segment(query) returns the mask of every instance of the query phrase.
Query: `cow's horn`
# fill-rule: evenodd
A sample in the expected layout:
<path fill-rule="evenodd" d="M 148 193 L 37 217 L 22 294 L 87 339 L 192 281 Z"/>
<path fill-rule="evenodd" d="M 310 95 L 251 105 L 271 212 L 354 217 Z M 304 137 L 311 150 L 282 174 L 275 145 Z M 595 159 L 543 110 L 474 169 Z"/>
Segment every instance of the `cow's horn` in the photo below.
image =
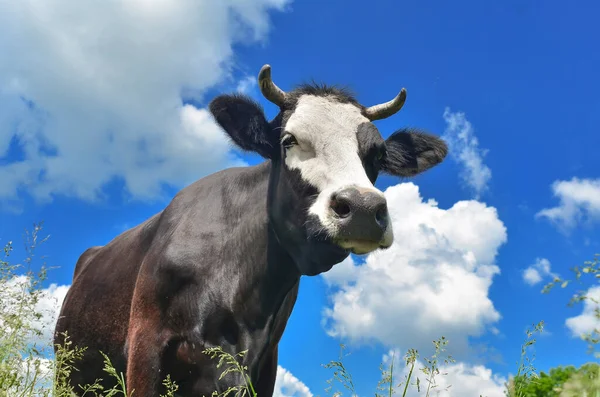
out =
<path fill-rule="evenodd" d="M 372 121 L 386 118 L 391 116 L 400 110 L 403 106 L 405 102 L 406 98 L 406 89 L 403 87 L 399 94 L 393 99 L 385 103 L 380 104 L 369 107 L 365 109 L 364 113 L 367 118 Z"/>
<path fill-rule="evenodd" d="M 271 78 L 271 69 L 270 65 L 266 64 L 261 68 L 258 77 L 258 83 L 263 96 L 271 102 L 277 105 L 281 108 L 284 105 L 286 97 L 286 93 L 277 86 L 273 82 Z"/>

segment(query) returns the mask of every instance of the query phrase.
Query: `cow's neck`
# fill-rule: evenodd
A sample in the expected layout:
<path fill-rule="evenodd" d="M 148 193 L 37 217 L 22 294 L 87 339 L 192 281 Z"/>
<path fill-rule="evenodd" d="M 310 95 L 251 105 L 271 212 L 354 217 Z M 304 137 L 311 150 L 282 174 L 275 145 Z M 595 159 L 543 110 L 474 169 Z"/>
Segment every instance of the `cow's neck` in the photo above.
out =
<path fill-rule="evenodd" d="M 244 289 L 240 295 L 244 304 L 249 309 L 244 311 L 244 316 L 250 327 L 257 330 L 272 326 L 272 322 L 280 315 L 289 316 L 285 309 L 281 312 L 281 307 L 285 299 L 290 293 L 295 295 L 300 278 L 300 274 L 292 260 L 287 253 L 280 245 L 271 229 L 267 227 L 265 231 L 267 244 L 264 261 L 248 270 L 247 277 L 242 285 Z"/>
<path fill-rule="evenodd" d="M 290 259 L 286 259 L 281 248 L 269 231 L 270 236 L 266 264 L 263 274 L 257 274 L 252 283 L 248 284 L 253 291 L 248 291 L 247 309 L 245 316 L 248 329 L 253 335 L 253 346 L 248 346 L 250 351 L 245 361 L 253 381 L 257 380 L 263 365 L 273 352 L 274 347 L 279 343 L 296 301 L 300 279 L 300 275 Z"/>
<path fill-rule="evenodd" d="M 248 340 L 252 346 L 239 346 L 249 350 L 246 363 L 255 375 L 267 352 L 277 344 L 281 337 L 296 300 L 300 278 L 300 273 L 287 252 L 281 245 L 270 226 L 266 211 L 267 181 L 261 178 L 269 178 L 270 162 L 268 161 L 254 168 L 261 176 L 258 184 L 262 186 L 247 197 L 248 207 L 260 206 L 262 215 L 245 220 L 251 235 L 245 236 L 243 249 L 248 262 L 239 278 L 234 308 L 244 325 L 243 329 L 250 333 Z"/>

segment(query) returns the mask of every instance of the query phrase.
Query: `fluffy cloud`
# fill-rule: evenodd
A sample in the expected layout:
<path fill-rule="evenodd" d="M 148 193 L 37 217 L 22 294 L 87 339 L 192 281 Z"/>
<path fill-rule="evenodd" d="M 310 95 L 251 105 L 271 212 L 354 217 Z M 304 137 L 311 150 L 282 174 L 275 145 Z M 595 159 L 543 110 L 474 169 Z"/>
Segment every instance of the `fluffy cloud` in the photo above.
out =
<path fill-rule="evenodd" d="M 50 199 L 59 193 L 89 200 L 101 198 L 106 184 L 114 181 L 124 184 L 127 193 L 138 199 L 151 199 L 159 197 L 165 184 L 182 186 L 224 166 L 243 164 L 232 152 L 228 141 L 205 110 L 182 102 L 207 100 L 203 96 L 207 89 L 225 83 L 236 89 L 232 71 L 239 68 L 233 57 L 232 45 L 240 42 L 248 44 L 265 39 L 269 32 L 269 11 L 284 9 L 289 0 L 165 0 L 157 1 L 145 0 L 105 2 L 96 0 L 73 4 L 64 0 L 24 1 L 3 1 L 0 16 L 0 51 L 3 60 L 0 66 L 0 158 L 6 156 L 12 146 L 12 159 L 0 165 L 0 178 L 3 182 L 0 200 L 17 202 L 20 190 L 25 189 L 39 199 Z M 252 86 L 252 78 L 243 78 L 237 89 L 246 90 Z"/>
<path fill-rule="evenodd" d="M 286 369 L 280 366 L 278 366 L 273 397 L 312 397 L 313 395 L 307 386 Z"/>
<path fill-rule="evenodd" d="M 27 313 L 28 318 L 31 320 L 30 326 L 41 333 L 40 335 L 30 335 L 29 343 L 36 343 L 38 346 L 43 347 L 51 345 L 54 328 L 60 308 L 70 286 L 53 284 L 46 288 L 40 291 L 37 302 L 31 307 L 32 299 L 22 299 L 24 292 L 31 288 L 31 279 L 26 276 L 22 275 L 13 277 L 0 283 L 0 300 L 3 304 L 2 311 L 3 313 L 2 318 L 6 318 L 4 313 L 16 313 L 22 308 L 29 310 L 33 307 L 34 311 L 40 315 L 39 318 L 34 318 L 33 313 Z"/>
<path fill-rule="evenodd" d="M 549 277 L 554 278 L 558 276 L 551 272 L 551 264 L 549 260 L 545 258 L 537 258 L 535 263 L 526 268 L 523 272 L 523 279 L 525 283 L 532 286 L 537 284 L 541 282 L 544 278 Z"/>
<path fill-rule="evenodd" d="M 257 86 L 257 81 L 256 77 L 252 76 L 247 76 L 247 77 L 239 81 L 239 82 L 236 89 L 238 92 L 248 94 L 250 90 Z"/>
<path fill-rule="evenodd" d="M 451 156 L 455 158 L 464 168 L 461 175 L 465 184 L 472 189 L 477 200 L 488 188 L 488 184 L 492 175 L 490 168 L 483 163 L 483 158 L 488 151 L 480 149 L 478 140 L 474 133 L 472 125 L 466 118 L 465 114 L 461 112 L 451 112 L 449 108 L 446 108 L 443 114 L 444 119 L 447 125 L 443 138 L 448 142 Z"/>
<path fill-rule="evenodd" d="M 506 378 L 493 374 L 491 370 L 481 365 L 470 365 L 460 362 L 444 364 L 439 366 L 440 373 L 434 377 L 434 386 L 429 394 L 441 397 L 483 396 L 488 397 L 505 397 L 505 388 Z M 420 397 L 424 395 L 428 385 L 427 378 L 419 369 L 425 367 L 424 363 L 417 359 L 406 397 Z M 393 353 L 395 368 L 400 368 L 405 364 L 400 359 L 401 355 L 399 350 L 394 350 L 383 356 L 383 362 L 387 367 L 391 362 Z M 409 367 L 405 366 L 395 378 L 404 382 L 409 373 Z M 417 376 L 420 380 L 421 393 L 417 388 L 414 384 Z M 395 392 L 401 395 L 403 391 L 404 383 Z"/>
<path fill-rule="evenodd" d="M 34 323 L 34 326 L 42 331 L 42 334 L 40 342 L 52 343 L 52 339 L 56 322 L 64 299 L 69 289 L 69 285 L 59 285 L 52 283 L 48 288 L 44 289 L 40 300 L 36 306 L 36 311 L 42 314 L 42 317 Z"/>
<path fill-rule="evenodd" d="M 390 187 L 385 191 L 394 228 L 395 242 L 389 249 L 368 255 L 364 265 L 357 266 L 349 259 L 322 276 L 333 289 L 330 306 L 325 307 L 323 321 L 329 335 L 349 338 L 354 341 L 377 340 L 389 346 L 400 346 L 406 348 L 429 349 L 431 341 L 443 335 L 448 338 L 454 355 L 468 348 L 468 337 L 479 335 L 501 318 L 487 294 L 493 278 L 500 270 L 494 263 L 499 247 L 507 240 L 506 230 L 495 209 L 476 201 L 460 201 L 448 209 L 439 208 L 434 200 L 423 201 L 417 186 L 410 182 Z"/>
<path fill-rule="evenodd" d="M 587 292 L 587 297 L 592 299 L 587 299 L 583 301 L 583 310 L 581 314 L 577 316 L 569 318 L 565 321 L 566 326 L 571 332 L 574 337 L 579 337 L 585 334 L 589 334 L 596 330 L 600 330 L 600 319 L 597 317 L 596 312 L 600 307 L 600 287 L 592 287 Z"/>
<path fill-rule="evenodd" d="M 600 221 L 600 179 L 580 179 L 575 177 L 567 181 L 555 181 L 552 185 L 553 195 L 559 199 L 559 205 L 555 207 L 543 209 L 536 214 L 536 217 L 542 217 L 546 218 L 562 230 L 567 231 L 575 227 L 578 222 L 586 220 L 591 221 Z"/>

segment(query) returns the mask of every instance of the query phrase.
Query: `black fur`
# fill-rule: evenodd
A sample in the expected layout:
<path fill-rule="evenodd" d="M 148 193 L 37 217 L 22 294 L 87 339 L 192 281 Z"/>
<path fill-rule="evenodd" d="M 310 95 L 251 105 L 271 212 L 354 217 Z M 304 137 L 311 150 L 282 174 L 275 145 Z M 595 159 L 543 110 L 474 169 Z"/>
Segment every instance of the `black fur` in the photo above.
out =
<path fill-rule="evenodd" d="M 293 110 L 299 98 L 304 95 L 311 95 L 324 97 L 328 96 L 333 98 L 340 103 L 350 103 L 362 109 L 362 105 L 357 101 L 353 92 L 349 88 L 332 85 L 322 84 L 314 82 L 310 84 L 307 83 L 299 85 L 287 94 L 288 101 L 285 105 L 285 109 L 289 110 Z"/>
<path fill-rule="evenodd" d="M 448 150 L 447 144 L 441 139 L 435 136 L 413 128 L 403 128 L 393 133 L 386 141 L 387 155 L 382 169 L 387 173 L 392 175 L 409 177 L 414 176 L 427 170 L 443 161 L 447 154 Z"/>
<path fill-rule="evenodd" d="M 264 158 L 271 158 L 278 146 L 277 134 L 270 129 L 261 106 L 249 97 L 245 95 L 235 94 L 231 95 L 221 95 L 214 99 L 209 105 L 209 109 L 217 122 L 228 134 L 235 144 L 243 150 L 257 153 Z"/>

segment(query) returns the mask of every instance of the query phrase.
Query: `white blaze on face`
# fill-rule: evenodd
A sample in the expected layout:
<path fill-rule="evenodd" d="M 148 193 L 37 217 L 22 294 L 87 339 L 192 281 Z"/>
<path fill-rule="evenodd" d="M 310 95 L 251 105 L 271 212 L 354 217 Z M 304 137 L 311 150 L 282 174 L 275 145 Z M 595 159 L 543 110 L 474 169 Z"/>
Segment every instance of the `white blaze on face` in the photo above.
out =
<path fill-rule="evenodd" d="M 348 187 L 356 187 L 375 192 L 383 196 L 382 192 L 374 187 L 367 175 L 359 156 L 359 147 L 357 133 L 359 125 L 370 122 L 355 105 L 348 103 L 340 103 L 334 98 L 309 95 L 304 95 L 298 100 L 296 108 L 286 124 L 285 131 L 293 135 L 299 143 L 287 150 L 285 162 L 288 168 L 298 170 L 303 180 L 316 188 L 319 193 L 318 198 L 310 208 L 309 213 L 317 216 L 325 229 L 332 235 L 336 234 L 337 224 L 330 208 L 330 199 L 333 193 Z M 385 233 L 384 242 L 392 242 L 391 225 Z"/>

